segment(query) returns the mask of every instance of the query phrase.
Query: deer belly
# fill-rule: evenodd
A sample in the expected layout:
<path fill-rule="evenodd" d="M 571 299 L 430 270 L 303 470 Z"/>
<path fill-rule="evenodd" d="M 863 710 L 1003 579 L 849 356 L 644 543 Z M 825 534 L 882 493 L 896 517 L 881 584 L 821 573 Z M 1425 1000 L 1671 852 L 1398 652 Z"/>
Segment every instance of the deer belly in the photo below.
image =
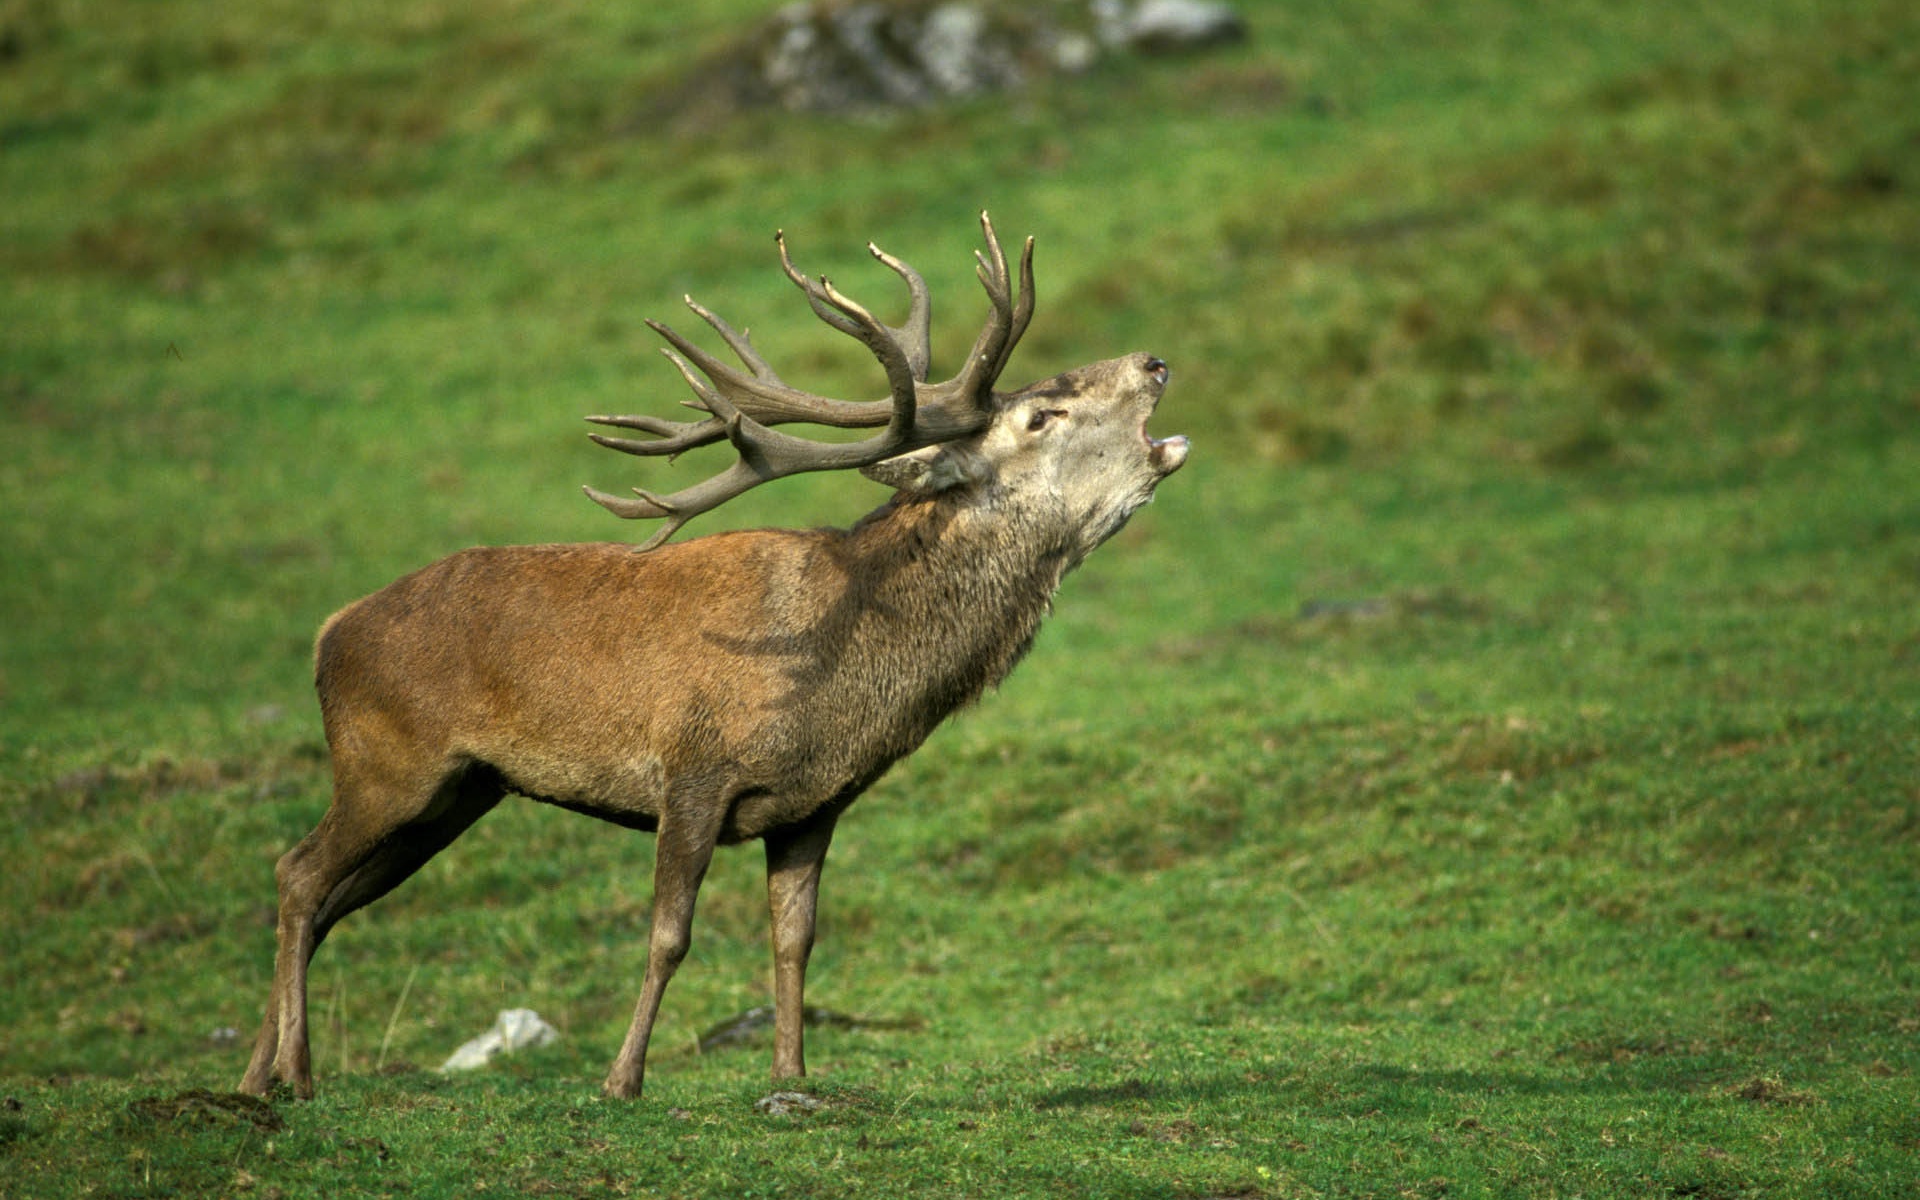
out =
<path fill-rule="evenodd" d="M 555 756 L 521 751 L 487 756 L 487 760 L 501 773 L 510 790 L 529 797 L 625 824 L 643 823 L 651 827 L 659 814 L 666 794 L 665 769 L 658 756 L 644 755 L 629 759 L 599 759 L 574 756 Z"/>

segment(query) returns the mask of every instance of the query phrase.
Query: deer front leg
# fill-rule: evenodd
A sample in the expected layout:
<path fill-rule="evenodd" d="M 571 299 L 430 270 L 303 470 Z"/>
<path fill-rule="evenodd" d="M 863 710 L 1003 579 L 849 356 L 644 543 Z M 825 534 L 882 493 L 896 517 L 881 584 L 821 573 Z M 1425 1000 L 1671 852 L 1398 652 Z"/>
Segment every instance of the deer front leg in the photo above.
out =
<path fill-rule="evenodd" d="M 799 827 L 765 835 L 770 925 L 774 959 L 775 1008 L 776 1020 L 772 1075 L 775 1080 L 804 1077 L 804 979 L 815 935 L 818 886 L 838 814 L 829 814 Z"/>
<path fill-rule="evenodd" d="M 689 948 L 696 895 L 712 858 L 718 835 L 718 819 L 700 819 L 705 815 L 681 816 L 678 809 L 669 802 L 657 835 L 654 893 L 648 956 L 641 995 L 627 1036 L 602 1088 L 608 1097 L 633 1098 L 642 1093 L 647 1048 L 664 991 Z"/>

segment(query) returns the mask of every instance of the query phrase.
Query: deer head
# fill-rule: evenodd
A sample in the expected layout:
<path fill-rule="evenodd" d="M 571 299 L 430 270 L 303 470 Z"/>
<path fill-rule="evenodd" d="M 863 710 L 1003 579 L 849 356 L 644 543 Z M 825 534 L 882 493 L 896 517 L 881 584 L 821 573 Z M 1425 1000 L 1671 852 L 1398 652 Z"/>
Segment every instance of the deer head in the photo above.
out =
<path fill-rule="evenodd" d="M 672 347 L 664 351 L 696 395 L 687 405 L 711 415 L 701 422 L 674 422 L 647 415 L 589 416 L 594 423 L 646 431 L 651 441 L 591 434 L 600 445 L 638 455 L 671 457 L 694 447 L 729 439 L 739 455 L 722 473 L 666 497 L 637 488 L 634 500 L 585 487 L 586 494 L 618 516 L 664 521 L 641 549 L 653 549 L 686 522 L 761 483 L 801 472 L 853 468 L 904 493 L 929 496 L 960 488 L 976 489 L 985 502 L 1051 498 L 1078 530 L 1076 561 L 1118 528 L 1188 456 L 1186 438 L 1153 439 L 1144 427 L 1168 380 L 1165 362 L 1144 354 L 1092 364 L 1005 395 L 993 388 L 1034 312 L 1031 237 L 1022 246 L 1017 294 L 989 216 L 980 217 L 987 248 L 975 261 L 992 309 L 960 372 L 944 382 L 929 384 L 931 303 L 925 281 L 913 268 L 869 243 L 869 252 L 905 280 L 911 297 L 908 318 L 901 328 L 885 325 L 823 277 L 811 279 L 794 268 L 782 233 L 775 233 L 783 269 L 824 322 L 866 344 L 886 371 L 891 399 L 862 403 L 820 397 L 788 386 L 754 349 L 749 337 L 688 297 L 687 306 L 718 332 L 746 369 L 732 368 L 660 322 L 648 322 Z M 770 427 L 790 421 L 849 428 L 885 426 L 881 433 L 854 443 L 822 443 L 789 436 Z"/>
<path fill-rule="evenodd" d="M 905 461 L 925 465 L 924 479 L 909 482 L 906 490 L 929 492 L 966 486 L 977 489 L 983 503 L 1050 507 L 1059 523 L 1073 531 L 1072 562 L 1076 562 L 1119 529 L 1138 508 L 1151 500 L 1158 483 L 1185 463 L 1189 447 L 1184 435 L 1156 440 L 1145 429 L 1168 381 L 1169 369 L 1161 359 L 1144 353 L 1091 364 L 995 398 L 989 423 L 981 433 L 904 456 Z M 867 471 L 890 470 L 903 460 L 896 458 Z"/>

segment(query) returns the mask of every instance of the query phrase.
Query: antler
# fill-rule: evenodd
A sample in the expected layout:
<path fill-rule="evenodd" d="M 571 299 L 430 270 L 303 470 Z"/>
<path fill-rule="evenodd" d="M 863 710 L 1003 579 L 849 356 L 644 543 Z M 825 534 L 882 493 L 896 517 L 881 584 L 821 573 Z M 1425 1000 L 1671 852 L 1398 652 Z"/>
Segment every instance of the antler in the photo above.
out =
<path fill-rule="evenodd" d="M 793 268 L 782 233 L 775 233 L 783 268 L 823 322 L 867 345 L 886 372 L 891 396 L 884 401 L 854 402 L 814 395 L 788 386 L 755 350 L 748 336 L 688 297 L 687 306 L 718 333 L 745 367 L 744 371 L 719 360 L 664 324 L 648 319 L 647 324 L 670 344 L 664 350 L 696 396 L 685 405 L 711 415 L 703 421 L 677 422 L 647 415 L 589 416 L 587 421 L 651 433 L 647 440 L 590 434 L 596 443 L 631 454 L 674 457 L 688 449 L 729 439 L 740 457 L 721 473 L 665 497 L 635 488 L 637 499 L 618 497 L 587 487 L 585 494 L 620 517 L 666 522 L 640 549 L 654 549 L 691 519 L 766 481 L 802 472 L 855 468 L 980 431 L 991 419 L 993 386 L 1030 320 L 1033 312 L 1032 237 L 1024 242 L 1017 296 L 990 220 L 984 211 L 980 218 L 988 252 L 976 252 L 977 270 L 992 309 L 963 368 L 949 381 L 927 384 L 931 309 L 927 286 L 916 270 L 869 243 L 871 254 L 903 279 L 911 296 L 905 325 L 889 327 L 822 277 L 812 280 Z M 769 427 L 791 421 L 846 428 L 886 427 L 874 436 L 852 443 L 822 443 L 777 432 Z"/>

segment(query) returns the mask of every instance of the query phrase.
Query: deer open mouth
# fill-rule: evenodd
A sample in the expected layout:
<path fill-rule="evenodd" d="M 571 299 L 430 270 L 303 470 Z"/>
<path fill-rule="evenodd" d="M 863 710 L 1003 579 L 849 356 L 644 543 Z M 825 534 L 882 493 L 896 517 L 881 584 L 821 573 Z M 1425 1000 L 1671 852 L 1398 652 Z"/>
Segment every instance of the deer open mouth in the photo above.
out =
<path fill-rule="evenodd" d="M 1187 458 L 1190 447 L 1188 439 L 1185 435 L 1174 435 L 1164 439 L 1157 439 L 1147 435 L 1142 431 L 1149 448 L 1148 459 L 1153 468 L 1163 476 L 1170 474 L 1181 466 Z"/>
<path fill-rule="evenodd" d="M 1144 419 L 1139 434 L 1147 448 L 1148 460 L 1153 469 L 1163 476 L 1170 474 L 1181 466 L 1187 458 L 1190 447 L 1188 439 L 1185 435 L 1172 435 L 1166 438 L 1155 438 L 1147 431 Z"/>
<path fill-rule="evenodd" d="M 1147 448 L 1149 463 L 1160 476 L 1169 475 L 1184 463 L 1191 448 L 1185 435 L 1174 435 L 1164 439 L 1153 438 L 1146 428 L 1146 422 L 1143 418 L 1140 435 Z M 1156 384 L 1148 416 L 1157 406 L 1169 377 L 1169 371 L 1164 361 L 1152 356 L 1146 363 L 1146 368 Z"/>

